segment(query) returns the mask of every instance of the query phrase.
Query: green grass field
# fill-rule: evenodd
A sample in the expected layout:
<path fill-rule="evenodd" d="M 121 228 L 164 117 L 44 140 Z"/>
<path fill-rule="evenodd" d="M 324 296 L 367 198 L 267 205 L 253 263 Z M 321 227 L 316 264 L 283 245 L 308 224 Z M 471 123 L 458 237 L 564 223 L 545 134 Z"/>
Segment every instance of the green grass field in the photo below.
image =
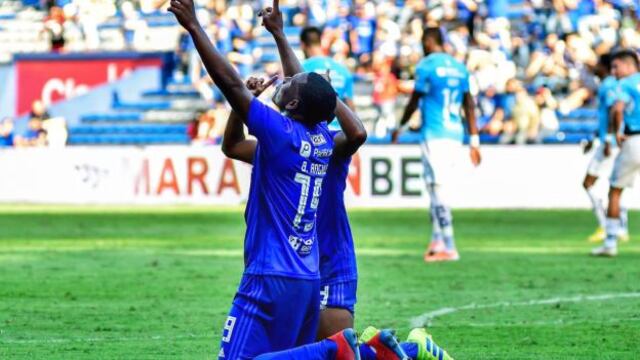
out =
<path fill-rule="evenodd" d="M 623 245 L 617 259 L 596 259 L 586 256 L 591 247 L 584 239 L 594 227 L 590 211 L 459 211 L 455 213 L 461 262 L 426 265 L 421 258 L 429 230 L 426 210 L 360 211 L 350 213 L 359 254 L 360 277 L 357 328 L 369 325 L 397 328 L 400 336 L 405 337 L 412 323 L 427 322 L 436 340 L 457 359 L 638 359 L 640 355 L 640 213 L 631 213 L 632 241 Z M 214 359 L 217 353 L 221 328 L 242 272 L 243 211 L 239 209 L 184 208 L 88 208 L 10 206 L 0 207 L 0 359 L 154 359 L 165 358 Z"/>

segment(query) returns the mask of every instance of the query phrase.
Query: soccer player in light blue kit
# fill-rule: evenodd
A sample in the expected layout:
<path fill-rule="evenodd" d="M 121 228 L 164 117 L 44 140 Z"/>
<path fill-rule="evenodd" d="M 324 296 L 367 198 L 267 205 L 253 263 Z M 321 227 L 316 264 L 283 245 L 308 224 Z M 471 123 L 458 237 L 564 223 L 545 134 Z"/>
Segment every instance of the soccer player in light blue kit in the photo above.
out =
<path fill-rule="evenodd" d="M 316 27 L 307 27 L 302 30 L 300 37 L 301 43 L 301 47 L 306 59 L 302 64 L 302 66 L 305 72 L 316 72 L 324 75 L 329 70 L 331 74 L 331 83 L 337 93 L 339 98 L 352 109 L 354 109 L 353 101 L 354 93 L 354 80 L 353 76 L 346 67 L 330 57 L 326 55 L 321 45 L 322 31 Z"/>
<path fill-rule="evenodd" d="M 607 235 L 603 246 L 593 249 L 591 255 L 600 256 L 616 256 L 618 252 L 617 244 L 619 234 L 623 225 L 620 208 L 620 200 L 624 189 L 632 187 L 640 172 L 640 62 L 636 53 L 630 50 L 623 50 L 614 54 L 612 60 L 612 72 L 619 80 L 616 99 L 613 109 L 613 122 L 612 131 L 609 136 L 615 137 L 620 150 L 615 159 L 610 181 L 609 200 L 606 224 L 606 231 Z"/>
<path fill-rule="evenodd" d="M 611 54 L 604 54 L 600 59 L 594 71 L 595 75 L 601 80 L 597 90 L 598 112 L 598 121 L 599 125 L 598 132 L 599 145 L 595 150 L 592 158 L 588 166 L 586 175 L 583 182 L 583 186 L 592 204 L 592 208 L 598 222 L 598 227 L 594 233 L 587 239 L 591 242 L 602 242 L 606 236 L 605 228 L 606 226 L 606 214 L 604 205 L 602 200 L 597 194 L 593 187 L 605 170 L 609 168 L 618 149 L 615 145 L 615 138 L 611 136 L 607 136 L 609 129 L 611 114 L 611 108 L 615 101 L 617 85 L 617 79 L 611 74 Z M 622 240 L 628 239 L 626 228 L 624 228 L 619 236 Z M 593 142 L 589 142 L 585 148 L 586 153 L 593 147 Z M 621 218 L 626 218 L 626 210 L 622 209 Z"/>
<path fill-rule="evenodd" d="M 426 186 L 431 199 L 431 215 L 433 228 L 431 242 L 424 258 L 426 262 L 441 261 L 455 261 L 460 258 L 454 242 L 453 221 L 451 210 L 447 204 L 446 185 L 452 178 L 451 170 L 455 167 L 465 133 L 460 108 L 464 108 L 465 119 L 470 136 L 470 154 L 472 163 L 476 166 L 481 162 L 478 132 L 475 119 L 474 100 L 469 91 L 469 73 L 464 65 L 443 51 L 444 39 L 440 28 L 425 28 L 422 39 L 425 56 L 417 65 L 415 78 L 415 88 L 400 123 L 400 129 L 395 130 L 392 135 L 392 141 L 396 142 L 402 127 L 408 122 L 420 104 L 422 119 L 421 132 L 423 137 L 421 145 Z"/>
<path fill-rule="evenodd" d="M 191 36 L 209 74 L 229 102 L 235 114 L 258 140 L 253 156 L 253 167 L 250 193 L 245 215 L 247 226 L 245 241 L 245 270 L 223 330 L 219 359 L 254 359 L 261 355 L 265 359 L 328 359 L 351 360 L 359 358 L 354 331 L 348 329 L 320 343 L 314 343 L 319 315 L 319 276 L 315 221 L 322 185 L 334 147 L 343 147 L 347 136 L 332 138 L 325 121 L 333 119 L 338 97 L 329 82 L 316 73 L 298 73 L 284 81 L 278 88 L 273 100 L 283 113 L 270 108 L 254 97 L 229 62 L 211 43 L 196 18 L 193 0 L 171 0 L 169 9 Z M 280 13 L 276 1 L 273 8 L 264 18 L 265 23 L 273 20 L 271 14 Z M 273 34 L 280 46 L 286 39 L 282 30 Z M 284 354 L 267 354 L 297 347 L 297 350 Z"/>

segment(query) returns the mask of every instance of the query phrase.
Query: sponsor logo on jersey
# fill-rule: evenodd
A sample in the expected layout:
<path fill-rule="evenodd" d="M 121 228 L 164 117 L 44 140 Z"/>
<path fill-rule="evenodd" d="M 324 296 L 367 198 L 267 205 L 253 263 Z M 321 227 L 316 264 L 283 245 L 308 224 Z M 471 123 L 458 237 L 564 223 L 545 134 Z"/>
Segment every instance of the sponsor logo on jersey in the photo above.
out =
<path fill-rule="evenodd" d="M 310 254 L 314 243 L 314 239 L 312 238 L 305 240 L 296 236 L 290 235 L 288 239 L 289 243 L 294 250 L 301 256 L 305 256 Z"/>
<path fill-rule="evenodd" d="M 325 144 L 326 144 L 326 140 L 324 136 L 321 134 L 317 134 L 313 135 L 310 135 L 312 142 L 315 146 L 319 146 Z"/>
<path fill-rule="evenodd" d="M 301 141 L 300 154 L 301 156 L 305 158 L 309 158 L 311 154 L 312 148 L 310 143 L 306 141 Z"/>

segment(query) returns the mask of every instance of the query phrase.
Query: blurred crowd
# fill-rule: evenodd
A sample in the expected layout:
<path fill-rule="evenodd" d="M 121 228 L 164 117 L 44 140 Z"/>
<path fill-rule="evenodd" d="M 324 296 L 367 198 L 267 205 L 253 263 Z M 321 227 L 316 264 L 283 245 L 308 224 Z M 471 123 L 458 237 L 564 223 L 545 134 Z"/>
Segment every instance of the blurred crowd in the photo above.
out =
<path fill-rule="evenodd" d="M 411 91 L 414 68 L 422 56 L 421 36 L 424 26 L 439 26 L 447 33 L 447 51 L 466 63 L 472 75 L 472 91 L 476 97 L 481 131 L 497 137 L 501 143 L 535 143 L 558 130 L 560 117 L 580 108 L 593 106 L 594 95 L 599 82 L 592 72 L 599 56 L 619 48 L 640 49 L 640 0 L 398 0 L 394 1 L 382 0 L 280 0 L 287 28 L 298 29 L 311 24 L 323 28 L 322 45 L 326 53 L 347 65 L 361 82 L 371 84 L 367 90 L 356 94 L 356 105 L 366 103 L 377 112 L 368 126 L 377 136 L 385 136 L 394 127 L 404 104 L 403 95 Z M 213 41 L 245 77 L 257 72 L 274 73 L 278 71 L 277 57 L 265 51 L 264 34 L 257 13 L 260 8 L 271 4 L 271 0 L 259 1 L 196 0 L 199 18 Z M 118 0 L 34 0 L 23 3 L 36 3 L 50 13 L 45 22 L 47 31 L 51 32 L 52 49 L 65 51 L 65 33 L 77 31 L 89 39 L 96 25 L 115 16 L 122 18 L 122 30 L 129 45 L 145 25 L 141 19 L 147 14 L 161 14 L 168 4 L 165 0 L 122 1 Z M 223 99 L 204 72 L 189 37 L 181 31 L 174 42 L 178 61 L 177 76 L 190 79 L 205 98 L 219 104 Z M 211 142 L 210 137 L 219 138 L 219 131 L 212 137 L 206 129 L 212 122 L 218 130 L 225 113 L 217 107 L 209 114 L 199 114 L 191 130 L 196 141 Z M 5 124 L 0 136 L 11 126 Z M 298 33 L 292 32 L 291 38 L 295 39 Z"/>
<path fill-rule="evenodd" d="M 0 120 L 0 147 L 39 147 L 43 146 L 58 147 L 66 146 L 68 134 L 64 118 L 58 117 L 52 117 L 47 111 L 43 102 L 38 100 L 33 102 L 31 111 L 28 116 L 27 130 L 16 134 L 13 119 L 8 117 Z"/>

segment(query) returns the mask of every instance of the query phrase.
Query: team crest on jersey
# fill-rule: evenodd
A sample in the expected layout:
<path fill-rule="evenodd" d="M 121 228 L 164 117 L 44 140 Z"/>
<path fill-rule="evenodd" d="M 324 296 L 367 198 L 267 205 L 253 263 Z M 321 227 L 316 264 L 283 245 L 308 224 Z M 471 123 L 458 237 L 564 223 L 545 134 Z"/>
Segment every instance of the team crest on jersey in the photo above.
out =
<path fill-rule="evenodd" d="M 313 144 L 316 146 L 319 146 L 327 143 L 325 137 L 321 134 L 315 134 L 317 135 L 312 135 L 310 136 Z"/>
<path fill-rule="evenodd" d="M 300 157 L 301 156 L 305 158 L 309 158 L 311 154 L 312 150 L 311 144 L 309 142 L 305 141 L 301 141 L 300 153 Z"/>

